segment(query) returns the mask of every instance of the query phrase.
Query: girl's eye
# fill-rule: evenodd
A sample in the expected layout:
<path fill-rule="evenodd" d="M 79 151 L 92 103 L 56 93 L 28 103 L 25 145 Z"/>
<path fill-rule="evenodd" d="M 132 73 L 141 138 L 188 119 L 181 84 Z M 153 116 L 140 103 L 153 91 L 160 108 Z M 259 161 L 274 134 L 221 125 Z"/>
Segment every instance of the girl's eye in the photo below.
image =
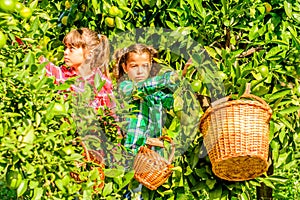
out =
<path fill-rule="evenodd" d="M 150 67 L 149 66 L 149 64 L 148 63 L 141 65 L 146 68 Z"/>

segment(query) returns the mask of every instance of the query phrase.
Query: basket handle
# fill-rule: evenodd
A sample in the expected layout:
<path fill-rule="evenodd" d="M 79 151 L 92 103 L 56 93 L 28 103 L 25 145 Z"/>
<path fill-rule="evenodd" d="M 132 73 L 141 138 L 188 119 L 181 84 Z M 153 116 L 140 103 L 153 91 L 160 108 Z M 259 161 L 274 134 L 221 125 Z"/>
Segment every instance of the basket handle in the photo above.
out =
<path fill-rule="evenodd" d="M 87 161 L 91 161 L 89 153 L 87 148 L 84 142 L 82 141 L 80 141 L 80 143 L 83 148 L 86 155 L 86 157 Z"/>
<path fill-rule="evenodd" d="M 250 91 L 251 83 L 247 83 L 246 85 L 246 89 L 244 93 L 245 94 L 242 94 L 240 98 L 250 98 L 255 100 L 259 102 L 265 106 L 268 107 L 268 105 L 264 100 L 257 96 L 250 94 Z M 212 107 L 216 106 L 220 104 L 230 100 L 232 99 L 232 95 L 229 95 L 229 96 L 219 99 L 211 103 Z"/>
<path fill-rule="evenodd" d="M 175 145 L 172 139 L 168 136 L 162 136 L 158 138 L 147 138 L 146 143 L 146 145 L 151 146 L 155 146 L 159 147 L 164 148 L 164 145 L 163 140 L 164 140 L 170 143 L 171 145 L 171 152 L 168 160 L 170 164 L 172 162 L 175 154 Z"/>

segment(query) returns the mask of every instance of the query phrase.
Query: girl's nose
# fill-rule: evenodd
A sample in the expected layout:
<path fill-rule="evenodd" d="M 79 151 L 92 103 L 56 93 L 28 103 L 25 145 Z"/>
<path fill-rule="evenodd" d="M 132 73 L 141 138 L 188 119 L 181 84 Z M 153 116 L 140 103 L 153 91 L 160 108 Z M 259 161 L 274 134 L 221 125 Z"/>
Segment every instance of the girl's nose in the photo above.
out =
<path fill-rule="evenodd" d="M 67 55 L 69 53 L 69 49 L 67 47 L 64 51 L 64 55 Z"/>
<path fill-rule="evenodd" d="M 142 73 L 143 69 L 143 67 L 142 66 L 138 66 L 138 73 Z"/>

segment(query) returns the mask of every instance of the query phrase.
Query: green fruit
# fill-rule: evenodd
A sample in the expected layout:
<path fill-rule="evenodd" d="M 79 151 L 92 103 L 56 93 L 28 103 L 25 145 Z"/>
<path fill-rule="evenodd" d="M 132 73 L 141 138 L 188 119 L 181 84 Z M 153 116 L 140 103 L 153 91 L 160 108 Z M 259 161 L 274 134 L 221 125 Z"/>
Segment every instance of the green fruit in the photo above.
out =
<path fill-rule="evenodd" d="M 120 11 L 118 8 L 119 7 L 113 6 L 109 9 L 109 12 L 108 12 L 111 17 L 115 17 L 118 16 L 118 15 Z"/>
<path fill-rule="evenodd" d="M 4 12 L 11 13 L 15 11 L 16 5 L 16 1 L 14 0 L 0 0 L 0 9 L 4 11 Z"/>
<path fill-rule="evenodd" d="M 21 10 L 24 6 L 22 3 L 18 2 L 17 2 L 15 6 L 15 10 L 18 12 L 22 11 Z"/>
<path fill-rule="evenodd" d="M 68 9 L 72 6 L 71 5 L 69 1 L 67 0 L 65 3 L 65 8 Z"/>
<path fill-rule="evenodd" d="M 201 88 L 202 84 L 200 80 L 195 80 L 191 83 L 191 87 L 194 92 L 199 92 Z"/>
<path fill-rule="evenodd" d="M 6 175 L 6 182 L 8 186 L 11 189 L 15 189 L 13 190 L 17 189 L 22 181 L 22 175 L 17 171 L 9 171 Z"/>
<path fill-rule="evenodd" d="M 108 17 L 106 17 L 105 20 L 105 24 L 110 27 L 114 27 L 115 25 L 114 18 Z"/>
<path fill-rule="evenodd" d="M 263 78 L 267 77 L 269 73 L 269 70 L 267 66 L 263 65 L 259 67 L 259 72 Z"/>
<path fill-rule="evenodd" d="M 61 20 L 61 22 L 63 25 L 67 25 L 68 20 L 68 16 L 64 16 Z"/>
<path fill-rule="evenodd" d="M 6 37 L 3 32 L 0 31 L 0 49 L 4 47 L 6 44 Z"/>
<path fill-rule="evenodd" d="M 23 7 L 20 11 L 20 16 L 25 19 L 30 18 L 32 14 L 32 10 L 31 9 L 27 7 Z"/>
<path fill-rule="evenodd" d="M 264 4 L 266 11 L 267 14 L 271 12 L 272 8 L 272 7 L 269 3 L 265 2 Z"/>

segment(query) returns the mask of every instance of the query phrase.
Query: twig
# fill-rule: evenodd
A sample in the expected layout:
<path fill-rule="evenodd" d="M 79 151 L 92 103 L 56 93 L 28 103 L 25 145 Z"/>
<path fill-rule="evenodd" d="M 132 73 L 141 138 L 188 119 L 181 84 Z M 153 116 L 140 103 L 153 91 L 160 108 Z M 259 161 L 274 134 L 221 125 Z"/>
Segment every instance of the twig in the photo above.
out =
<path fill-rule="evenodd" d="M 238 54 L 238 58 L 242 58 L 250 55 L 254 53 L 255 52 L 259 51 L 263 49 L 262 47 L 255 47 L 257 48 L 253 47 L 244 52 L 239 55 Z"/>

